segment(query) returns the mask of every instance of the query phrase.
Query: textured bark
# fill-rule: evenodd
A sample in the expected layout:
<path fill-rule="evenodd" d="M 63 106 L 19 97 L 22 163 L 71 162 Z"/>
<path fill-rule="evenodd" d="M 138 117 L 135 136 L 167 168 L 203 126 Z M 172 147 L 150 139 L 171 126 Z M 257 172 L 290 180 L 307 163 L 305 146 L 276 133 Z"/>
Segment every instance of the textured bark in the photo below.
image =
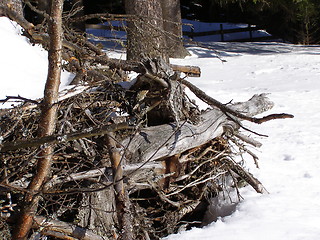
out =
<path fill-rule="evenodd" d="M 162 12 L 160 0 L 138 0 L 140 1 L 125 0 L 125 5 L 126 13 L 135 16 L 128 20 L 127 45 L 127 60 L 139 60 L 145 57 L 153 58 L 157 57 L 161 57 L 167 61 L 168 61 L 167 49 L 163 29 Z"/>
<path fill-rule="evenodd" d="M 43 230 L 40 232 L 44 235 L 56 237 L 59 239 L 73 239 L 73 238 L 85 240 L 106 240 L 106 238 L 104 238 L 96 234 L 91 231 L 77 226 L 72 224 L 56 220 L 50 220 L 40 216 L 36 216 L 35 218 L 34 216 L 34 228 L 39 228 L 39 227 Z"/>
<path fill-rule="evenodd" d="M 131 205 L 128 194 L 125 188 L 124 189 L 122 162 L 121 155 L 117 146 L 114 133 L 109 133 L 105 138 L 108 149 L 112 167 L 113 173 L 113 179 L 115 194 L 115 198 L 117 214 L 118 221 L 120 229 L 121 239 L 124 240 L 130 240 L 134 239 L 134 235 L 133 231 L 132 220 L 133 220 L 130 207 Z"/>
<path fill-rule="evenodd" d="M 6 7 L 18 14 L 18 15 L 23 16 L 23 11 L 22 4 L 21 0 L 1 0 L 0 3 L 0 7 Z"/>
<path fill-rule="evenodd" d="M 91 230 L 95 233 L 101 236 L 106 237 L 112 237 L 112 232 L 116 232 L 115 225 L 117 216 L 116 211 L 115 196 L 113 188 L 107 188 L 98 192 L 87 193 L 83 194 L 82 205 L 79 209 L 79 213 L 77 214 L 77 218 L 79 221 L 79 226 Z"/>
<path fill-rule="evenodd" d="M 52 135 L 54 132 L 56 124 L 56 115 L 58 106 L 56 103 L 58 99 L 58 91 L 60 83 L 62 52 L 62 20 L 63 0 L 53 0 L 51 8 L 52 10 L 50 14 L 53 20 L 49 22 L 50 45 L 48 57 L 49 61 L 48 75 L 45 88 L 39 124 L 38 136 L 41 137 Z M 25 197 L 23 206 L 20 218 L 13 236 L 13 239 L 26 239 L 29 232 L 32 226 L 33 218 L 37 209 L 39 198 L 37 194 L 48 177 L 50 173 L 51 163 L 51 159 L 53 152 L 53 146 L 47 146 L 40 151 L 37 166 L 37 171 L 28 187 L 28 192 Z"/>
<path fill-rule="evenodd" d="M 183 45 L 182 26 L 180 6 L 180 0 L 161 0 L 162 11 L 164 23 L 164 27 L 167 49 L 169 57 L 176 58 L 183 58 L 190 55 Z"/>
<path fill-rule="evenodd" d="M 122 143 L 123 146 L 127 146 L 125 150 L 126 159 L 130 159 L 130 162 L 138 162 L 142 163 L 147 161 L 151 161 L 181 153 L 187 150 L 201 145 L 221 135 L 226 131 L 236 131 L 240 126 L 235 121 L 231 120 L 221 111 L 217 109 L 213 109 L 206 112 L 200 116 L 201 121 L 198 124 L 194 125 L 188 122 L 180 122 L 180 128 L 174 128 L 171 124 L 149 127 L 143 129 L 131 139 L 125 139 Z M 257 115 L 272 108 L 273 106 L 272 102 L 264 95 L 256 95 L 248 101 L 243 103 L 234 104 L 230 106 L 233 110 L 241 112 L 249 116 Z"/>

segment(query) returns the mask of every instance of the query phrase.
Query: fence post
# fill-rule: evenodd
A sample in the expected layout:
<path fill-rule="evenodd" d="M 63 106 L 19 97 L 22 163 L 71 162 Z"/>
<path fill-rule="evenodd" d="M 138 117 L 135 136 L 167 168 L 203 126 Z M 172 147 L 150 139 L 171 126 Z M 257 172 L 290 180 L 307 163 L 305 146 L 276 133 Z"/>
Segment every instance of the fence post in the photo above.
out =
<path fill-rule="evenodd" d="M 221 41 L 224 42 L 224 35 L 223 28 L 223 24 L 220 24 L 220 29 Z"/>
<path fill-rule="evenodd" d="M 191 39 L 193 42 L 194 38 L 194 26 L 193 25 L 189 28 L 191 28 Z"/>
<path fill-rule="evenodd" d="M 253 36 L 251 24 L 248 24 L 249 32 L 250 40 L 252 43 Z"/>

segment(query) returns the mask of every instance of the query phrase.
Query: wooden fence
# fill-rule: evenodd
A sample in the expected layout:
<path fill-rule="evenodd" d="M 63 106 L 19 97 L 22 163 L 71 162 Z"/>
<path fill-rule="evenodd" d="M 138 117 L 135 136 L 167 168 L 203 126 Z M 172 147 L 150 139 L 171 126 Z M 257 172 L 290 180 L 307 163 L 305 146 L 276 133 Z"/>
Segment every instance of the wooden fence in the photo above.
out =
<path fill-rule="evenodd" d="M 183 31 L 183 35 L 186 36 L 190 37 L 192 39 L 195 37 L 197 37 L 215 35 L 220 35 L 220 41 L 225 42 L 250 42 L 259 41 L 270 40 L 275 39 L 275 37 L 270 35 L 268 36 L 263 36 L 257 37 L 252 35 L 254 31 L 263 30 L 263 29 L 248 24 L 248 27 L 240 28 L 229 29 L 225 29 L 223 28 L 223 24 L 220 24 L 220 29 L 218 30 L 209 31 L 201 32 L 195 32 L 193 28 L 191 28 L 191 31 Z M 111 31 L 126 31 L 127 26 L 114 26 L 108 25 L 90 24 L 86 24 L 86 28 L 97 29 Z M 248 35 L 249 34 L 247 38 L 243 38 L 228 40 L 225 39 L 225 34 L 236 33 L 240 33 L 243 32 L 248 32 Z"/>
<path fill-rule="evenodd" d="M 224 42 L 226 41 L 243 42 L 247 42 L 267 40 L 274 39 L 275 37 L 270 35 L 268 36 L 254 37 L 253 35 L 253 31 L 264 30 L 255 26 L 250 26 L 252 25 L 248 24 L 248 27 L 243 28 L 225 29 L 223 28 L 223 24 L 220 24 L 220 29 L 218 30 L 209 31 L 201 32 L 194 32 L 193 28 L 189 33 L 189 31 L 185 31 L 184 30 L 183 35 L 187 36 L 193 39 L 195 37 L 207 36 L 214 35 L 220 35 L 220 41 Z M 225 38 L 225 34 L 236 33 L 240 33 L 242 32 L 248 32 L 249 34 L 248 38 L 246 38 L 227 40 Z"/>

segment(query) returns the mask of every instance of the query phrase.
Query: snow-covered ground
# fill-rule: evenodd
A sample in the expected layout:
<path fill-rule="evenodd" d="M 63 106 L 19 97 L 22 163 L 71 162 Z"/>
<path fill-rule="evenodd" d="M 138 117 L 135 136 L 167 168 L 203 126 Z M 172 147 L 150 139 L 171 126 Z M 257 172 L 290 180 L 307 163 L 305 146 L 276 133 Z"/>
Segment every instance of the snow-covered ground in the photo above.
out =
<path fill-rule="evenodd" d="M 15 96 L 19 95 L 26 98 L 39 98 L 43 97 L 43 92 L 48 70 L 48 54 L 43 48 L 37 45 L 32 47 L 26 37 L 18 37 L 17 33 L 20 33 L 20 28 L 17 24 L 12 22 L 6 17 L 0 17 L 0 95 L 0 99 L 3 99 L 7 96 Z M 61 81 L 61 89 L 68 85 L 74 75 L 63 71 Z M 0 105 L 0 108 L 10 107 L 12 103 L 8 102 Z"/>
<path fill-rule="evenodd" d="M 237 210 L 232 215 L 219 220 L 203 229 L 196 229 L 167 237 L 171 240 L 187 240 L 192 239 L 207 240 L 211 239 L 234 240 L 255 240 L 259 239 L 272 240 L 319 240 L 320 232 L 320 120 L 320 46 L 296 46 L 288 44 L 272 43 L 212 43 L 212 47 L 221 53 L 224 62 L 214 58 L 215 54 L 208 50 L 196 48 L 189 50 L 194 54 L 184 60 L 174 60 L 173 63 L 197 65 L 201 67 L 203 77 L 192 79 L 192 82 L 205 91 L 211 96 L 223 102 L 247 100 L 256 93 L 270 93 L 269 98 L 274 101 L 275 107 L 268 113 L 279 113 L 284 112 L 293 114 L 296 118 L 292 119 L 270 121 L 261 125 L 246 124 L 246 126 L 260 133 L 267 134 L 268 138 L 257 138 L 263 145 L 257 154 L 260 159 L 260 169 L 250 168 L 257 178 L 260 179 L 270 193 L 266 195 L 257 194 L 250 186 L 240 190 L 244 200 L 237 206 Z"/>
<path fill-rule="evenodd" d="M 259 125 L 245 123 L 246 126 L 257 132 L 268 135 L 268 138 L 256 137 L 264 144 L 256 153 L 259 157 L 260 169 L 254 168 L 253 164 L 248 166 L 255 176 L 260 179 L 270 193 L 266 195 L 257 194 L 250 186 L 241 189 L 241 193 L 244 199 L 237 206 L 236 210 L 232 215 L 219 220 L 202 229 L 196 229 L 169 236 L 168 240 L 207 240 L 212 239 L 229 240 L 315 240 L 320 238 L 320 131 L 320 46 L 297 46 L 280 43 L 207 43 L 213 50 L 196 47 L 189 47 L 192 56 L 182 60 L 172 60 L 172 63 L 184 65 L 196 65 L 202 68 L 202 78 L 189 78 L 192 82 L 216 99 L 222 102 L 237 101 L 244 101 L 257 93 L 270 93 L 269 98 L 275 102 L 275 107 L 267 113 L 279 113 L 284 112 L 294 114 L 295 119 L 275 120 Z M 0 87 L 0 100 L 7 95 L 20 95 L 24 97 L 33 98 L 42 97 L 47 66 L 46 53 L 42 50 L 28 45 L 25 39 L 17 35 L 16 27 L 4 18 L 0 18 L 0 74 L 1 78 Z M 63 84 L 67 84 L 70 75 L 63 76 Z M 220 56 L 224 62 L 217 58 L 217 52 Z"/>

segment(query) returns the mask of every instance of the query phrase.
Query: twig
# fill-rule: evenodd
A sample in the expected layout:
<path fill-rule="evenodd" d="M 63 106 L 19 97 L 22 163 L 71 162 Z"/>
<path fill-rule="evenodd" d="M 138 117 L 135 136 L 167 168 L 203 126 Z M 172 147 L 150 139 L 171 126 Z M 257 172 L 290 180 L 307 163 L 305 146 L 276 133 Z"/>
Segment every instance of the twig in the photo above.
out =
<path fill-rule="evenodd" d="M 181 188 L 173 192 L 169 193 L 165 195 L 166 197 L 171 196 L 177 194 L 182 191 L 188 188 L 204 183 L 208 181 L 216 179 L 222 175 L 226 174 L 227 172 L 228 171 L 223 171 L 213 176 L 207 177 L 207 176 L 212 174 L 211 172 L 207 173 L 201 177 L 190 183 L 189 183 Z"/>
<path fill-rule="evenodd" d="M 31 10 L 40 15 L 44 17 L 48 20 L 51 20 L 50 15 L 44 11 L 40 10 L 31 4 L 29 0 L 23 0 L 23 1 Z"/>
<path fill-rule="evenodd" d="M 19 94 L 18 96 L 6 96 L 6 98 L 4 99 L 0 99 L 0 103 L 3 102 L 1 103 L 5 103 L 11 99 L 20 100 L 26 102 L 32 103 L 33 104 L 37 104 L 35 105 L 39 104 L 39 102 L 35 100 L 30 99 L 23 97 L 22 98 Z"/>
<path fill-rule="evenodd" d="M 250 185 L 256 190 L 256 192 L 264 194 L 267 194 L 268 192 L 264 187 L 260 181 L 254 177 L 242 167 L 230 158 L 225 158 L 224 160 L 227 165 L 228 163 L 228 165 L 232 171 L 233 171 L 237 174 Z"/>
<path fill-rule="evenodd" d="M 262 145 L 263 144 L 259 142 L 254 139 L 247 136 L 238 132 L 236 132 L 233 134 L 241 140 L 255 147 L 256 147 L 260 148 Z"/>

